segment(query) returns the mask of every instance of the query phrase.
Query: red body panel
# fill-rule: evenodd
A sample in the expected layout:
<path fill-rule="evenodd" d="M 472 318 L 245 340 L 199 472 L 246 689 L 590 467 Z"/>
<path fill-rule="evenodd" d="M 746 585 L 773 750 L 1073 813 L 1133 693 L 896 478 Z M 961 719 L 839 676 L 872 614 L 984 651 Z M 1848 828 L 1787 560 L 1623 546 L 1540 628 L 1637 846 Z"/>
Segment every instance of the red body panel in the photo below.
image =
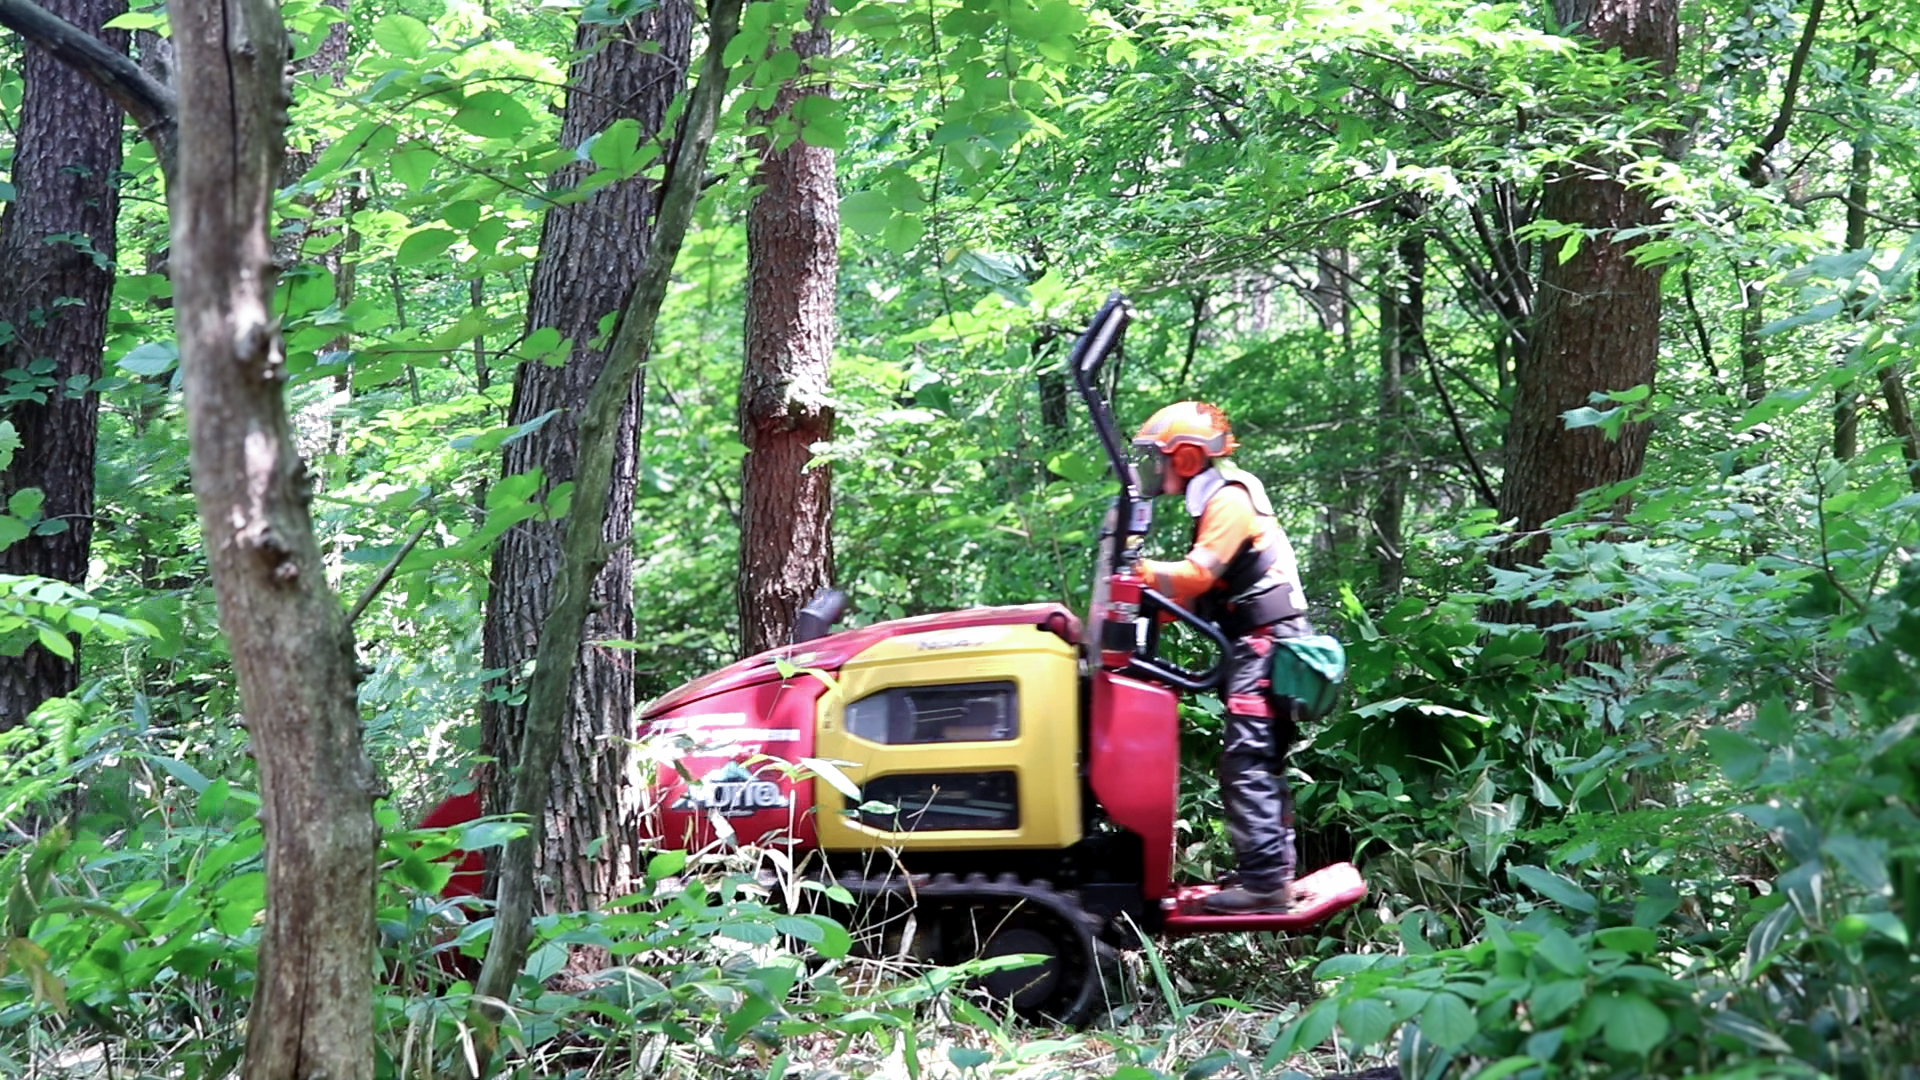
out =
<path fill-rule="evenodd" d="M 453 873 L 441 895 L 448 898 L 481 895 L 485 882 L 486 860 L 482 851 L 459 852 Z M 422 829 L 445 828 L 476 820 L 482 816 L 481 802 L 477 791 L 448 798 L 433 808 L 419 824 Z"/>
<path fill-rule="evenodd" d="M 1163 686 L 1105 671 L 1096 671 L 1093 678 L 1088 756 L 1090 784 L 1096 797 L 1115 823 L 1141 836 L 1144 842 L 1143 893 L 1151 903 L 1172 893 L 1173 832 L 1178 793 L 1179 741 L 1178 699 L 1175 692 Z"/>
<path fill-rule="evenodd" d="M 1064 637 L 1077 643 L 1081 622 L 1062 604 L 1044 603 L 972 609 L 887 621 L 830 635 L 798 646 L 770 650 L 745 659 L 679 687 L 646 706 L 640 715 L 646 720 L 665 715 L 698 700 L 743 687 L 781 679 L 775 661 L 783 658 L 797 666 L 836 671 L 853 657 L 882 640 L 899 635 L 974 626 L 1015 624 L 1054 625 L 1065 629 Z"/>
<path fill-rule="evenodd" d="M 1169 936 L 1214 932 L 1297 931 L 1320 923 L 1365 898 L 1368 889 L 1356 868 L 1351 863 L 1339 863 L 1322 868 L 1294 883 L 1292 910 L 1284 914 L 1210 915 L 1202 913 L 1200 905 L 1206 896 L 1219 890 L 1214 885 L 1182 887 L 1167 903 L 1168 907 L 1162 931 Z"/>
<path fill-rule="evenodd" d="M 788 764 L 813 755 L 819 700 L 827 685 L 805 673 L 783 678 L 775 661 L 781 658 L 796 666 L 835 672 L 860 653 L 886 639 L 900 635 L 974 626 L 1017 624 L 1048 626 L 1068 640 L 1078 640 L 1079 620 L 1060 604 L 1032 604 L 951 612 L 885 622 L 838 633 L 795 647 L 767 651 L 680 687 L 644 708 L 638 734 L 645 739 L 684 736 L 693 748 L 676 757 L 670 747 L 654 778 L 655 805 L 649 813 L 648 834 L 667 847 L 697 849 L 721 840 L 717 815 L 742 843 L 774 843 L 805 849 L 818 846 L 810 778 L 797 776 Z"/>
<path fill-rule="evenodd" d="M 653 748 L 665 757 L 653 775 L 653 804 L 648 811 L 644 832 L 667 847 L 697 850 L 721 838 L 716 816 L 744 843 L 777 843 L 811 849 L 816 843 L 811 782 L 795 774 L 790 764 L 813 754 L 818 701 L 827 686 L 815 677 L 800 675 L 784 682 L 776 679 L 737 685 L 725 691 L 688 701 L 641 722 L 639 735 L 656 740 Z M 675 741 L 687 748 L 676 753 Z"/>

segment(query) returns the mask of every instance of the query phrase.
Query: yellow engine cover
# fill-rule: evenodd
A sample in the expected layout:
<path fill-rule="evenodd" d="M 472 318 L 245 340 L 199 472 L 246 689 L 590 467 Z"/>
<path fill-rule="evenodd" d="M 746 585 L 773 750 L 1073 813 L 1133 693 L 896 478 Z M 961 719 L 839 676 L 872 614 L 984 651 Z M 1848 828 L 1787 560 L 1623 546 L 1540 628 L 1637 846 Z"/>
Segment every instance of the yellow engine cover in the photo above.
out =
<path fill-rule="evenodd" d="M 1082 837 L 1082 807 L 1079 774 L 1079 669 L 1076 649 L 1060 637 L 1028 623 L 944 629 L 888 638 L 848 660 L 820 704 L 815 754 L 838 765 L 861 789 L 868 809 L 852 804 L 827 779 L 815 779 L 818 836 L 824 850 L 956 850 L 990 848 L 1054 849 L 1068 847 Z"/>

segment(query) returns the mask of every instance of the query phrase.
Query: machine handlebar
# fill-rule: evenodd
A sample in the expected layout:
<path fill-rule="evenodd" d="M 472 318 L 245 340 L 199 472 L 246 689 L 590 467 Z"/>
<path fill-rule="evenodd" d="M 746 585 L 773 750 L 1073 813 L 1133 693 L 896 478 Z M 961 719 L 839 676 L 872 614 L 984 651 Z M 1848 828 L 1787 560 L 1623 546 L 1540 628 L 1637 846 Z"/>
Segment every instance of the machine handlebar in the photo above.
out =
<path fill-rule="evenodd" d="M 1216 624 L 1193 613 L 1156 589 L 1145 587 L 1141 590 L 1141 616 L 1148 621 L 1144 649 L 1136 649 L 1128 664 L 1131 671 L 1189 692 L 1203 692 L 1217 687 L 1223 679 L 1232 644 Z M 1199 632 L 1219 651 L 1212 667 L 1196 672 L 1159 659 L 1160 615 L 1162 611 Z"/>

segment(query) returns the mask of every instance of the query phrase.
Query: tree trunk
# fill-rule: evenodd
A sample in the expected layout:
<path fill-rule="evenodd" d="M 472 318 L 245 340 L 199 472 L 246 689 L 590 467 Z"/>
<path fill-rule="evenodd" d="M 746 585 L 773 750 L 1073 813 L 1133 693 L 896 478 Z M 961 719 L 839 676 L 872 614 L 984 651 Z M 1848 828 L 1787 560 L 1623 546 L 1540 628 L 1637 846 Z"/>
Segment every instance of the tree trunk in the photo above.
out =
<path fill-rule="evenodd" d="M 1867 201 L 1869 197 L 1873 157 L 1871 140 L 1861 133 L 1853 141 L 1847 192 L 1845 247 L 1850 252 L 1863 250 L 1868 244 Z M 1838 389 L 1835 397 L 1833 451 L 1835 458 L 1845 461 L 1856 455 L 1858 447 L 1858 395 L 1850 381 Z M 1849 297 L 1849 309 L 1857 319 L 1861 296 L 1857 293 Z"/>
<path fill-rule="evenodd" d="M 812 446 L 831 437 L 832 413 L 826 398 L 835 327 L 839 224 L 834 151 L 794 138 L 783 147 L 764 134 L 751 142 L 759 158 L 755 194 L 748 216 L 748 292 L 744 361 L 738 407 L 741 436 L 749 452 L 742 462 L 741 545 L 736 588 L 743 652 L 751 654 L 789 643 L 796 614 L 816 590 L 831 584 L 833 572 L 831 471 L 813 459 Z M 780 125 L 805 97 L 829 93 L 825 84 L 807 84 L 807 66 L 830 51 L 827 0 L 809 0 L 806 30 L 793 35 L 792 47 L 802 60 L 802 73 L 783 86 L 773 108 L 757 115 L 754 122 Z"/>
<path fill-rule="evenodd" d="M 25 488 L 43 492 L 42 517 L 60 531 L 31 535 L 0 551 L 0 573 L 37 575 L 82 585 L 87 574 L 93 523 L 98 396 L 91 385 L 99 379 L 116 259 L 117 172 L 122 164 L 122 110 L 92 81 L 42 48 L 28 48 L 22 69 L 24 83 L 11 176 L 15 196 L 0 215 L 0 370 L 32 372 L 26 396 L 12 388 L 0 398 L 0 419 L 12 422 L 21 445 L 0 477 L 0 504 Z M 65 660 L 36 643 L 17 659 L 0 665 L 0 732 L 17 725 L 43 701 L 73 692 L 79 680 L 78 660 Z M 102 29 L 103 23 L 125 10 L 123 0 L 51 0 L 47 10 L 124 54 L 127 33 Z"/>
<path fill-rule="evenodd" d="M 310 483 L 296 452 L 284 399 L 285 357 L 271 305 L 273 282 L 268 223 L 279 167 L 288 99 L 284 79 L 288 41 L 273 0 L 173 0 L 168 7 L 180 64 L 180 155 L 169 186 L 172 233 L 171 267 L 188 423 L 191 470 L 204 540 L 261 787 L 268 895 L 243 1073 L 250 1080 L 357 1080 L 373 1076 L 372 979 L 377 832 L 372 812 L 378 782 L 364 753 L 356 697 L 358 675 L 350 628 L 328 584 L 309 513 Z"/>
<path fill-rule="evenodd" d="M 1920 436 L 1904 383 L 1904 372 L 1898 359 L 1877 365 L 1875 373 L 1885 407 L 1887 424 L 1892 435 L 1900 440 L 1911 486 L 1920 492 Z M 1868 232 L 1875 135 L 1863 117 L 1861 131 L 1854 133 L 1847 192 L 1846 246 L 1849 251 L 1864 251 L 1871 243 Z M 1857 442 L 1857 406 L 1851 388 L 1841 389 L 1843 411 L 1836 419 L 1835 457 L 1851 456 Z M 1877 49 L 1863 45 L 1856 50 L 1856 63 L 1863 73 L 1862 84 L 1869 84 L 1877 67 Z M 1848 303 L 1858 321 L 1872 318 L 1861 310 L 1861 297 L 1855 296 Z"/>
<path fill-rule="evenodd" d="M 1516 371 L 1515 396 L 1505 440 L 1505 473 L 1499 511 L 1518 531 L 1495 563 L 1509 566 L 1536 563 L 1548 545 L 1537 531 L 1548 521 L 1575 508 L 1582 492 L 1635 477 L 1641 469 L 1649 433 L 1646 424 L 1628 424 L 1617 439 L 1608 439 L 1598 428 L 1567 429 L 1562 414 L 1589 404 L 1590 394 L 1651 384 L 1655 376 L 1659 343 L 1661 269 L 1633 263 L 1634 242 L 1616 240 L 1614 234 L 1658 219 L 1645 194 L 1618 179 L 1623 162 L 1593 156 L 1548 176 L 1540 216 L 1587 230 L 1577 252 L 1564 263 L 1550 250 L 1537 294 L 1540 299 L 1533 340 Z M 1625 59 L 1650 61 L 1663 76 L 1672 76 L 1677 54 L 1677 0 L 1555 0 L 1555 12 L 1562 26 L 1583 27 L 1599 49 L 1618 48 Z M 1566 621 L 1566 610 L 1507 606 L 1493 614 L 1497 619 L 1541 625 Z"/>
<path fill-rule="evenodd" d="M 593 643 L 633 637 L 630 540 L 641 390 L 636 379 L 618 426 L 615 471 L 603 526 L 611 557 L 593 585 L 592 608 L 572 687 L 571 719 L 551 778 L 543 845 L 535 859 L 540 878 L 551 883 L 541 902 L 547 911 L 586 911 L 619 892 L 631 874 L 638 819 L 637 789 L 627 777 L 634 699 L 631 653 Z M 543 494 L 577 477 L 580 411 L 606 362 L 601 321 L 620 311 L 641 272 L 658 206 L 657 184 L 636 177 L 603 189 L 582 202 L 551 208 L 545 219 L 529 302 L 528 329 L 554 327 L 573 344 L 566 365 L 524 364 L 517 370 L 509 423 L 523 424 L 552 413 L 543 427 L 505 448 L 504 476 L 543 470 Z M 489 813 L 507 810 L 512 774 L 522 760 L 527 708 L 508 699 L 524 688 L 559 574 L 564 521 L 529 520 L 506 532 L 495 549 L 483 635 L 485 668 L 501 672 L 482 702 L 482 742 L 494 765 L 482 782 Z M 669 106 L 685 85 L 693 16 L 689 0 L 667 0 L 617 31 L 584 23 L 579 28 L 562 133 L 563 145 L 574 147 L 622 118 L 639 122 L 644 140 L 659 137 Z M 556 177 L 556 187 L 578 182 L 587 167 L 571 164 Z"/>
<path fill-rule="evenodd" d="M 1749 405 L 1757 404 L 1767 396 L 1766 352 L 1760 333 L 1765 324 L 1764 311 L 1764 282 L 1761 278 L 1762 268 L 1756 264 L 1746 268 L 1755 277 L 1739 280 L 1742 302 L 1739 354 L 1743 400 Z"/>
<path fill-rule="evenodd" d="M 1383 277 L 1380 301 L 1380 343 L 1381 365 L 1377 408 L 1376 459 L 1381 470 L 1381 485 L 1371 516 L 1374 535 L 1374 554 L 1380 589 L 1388 597 L 1400 593 L 1405 573 L 1403 522 L 1406 489 L 1411 474 L 1408 378 L 1418 372 L 1425 349 L 1423 328 L 1426 255 L 1424 234 L 1414 232 L 1401 239 Z"/>
<path fill-rule="evenodd" d="M 507 1015 L 507 1000 L 527 957 L 535 895 L 535 854 L 542 846 L 551 776 L 565 740 L 591 599 L 591 584 L 607 564 L 606 511 L 615 476 L 620 420 L 648 356 L 661 307 L 701 189 L 728 76 L 723 57 L 739 23 L 742 0 L 710 0 L 706 51 L 698 84 L 690 96 L 670 155 L 654 233 L 639 277 L 619 312 L 602 368 L 579 415 L 578 472 L 572 513 L 567 519 L 551 611 L 541 624 L 533 676 L 528 683 L 523 764 L 513 777 L 512 809 L 529 823 L 527 834 L 509 840 L 499 861 L 499 884 L 494 927 L 474 993 L 475 1017 L 483 1028 L 470 1059 L 474 1076 L 485 1076 L 498 1039 L 494 1027 Z"/>

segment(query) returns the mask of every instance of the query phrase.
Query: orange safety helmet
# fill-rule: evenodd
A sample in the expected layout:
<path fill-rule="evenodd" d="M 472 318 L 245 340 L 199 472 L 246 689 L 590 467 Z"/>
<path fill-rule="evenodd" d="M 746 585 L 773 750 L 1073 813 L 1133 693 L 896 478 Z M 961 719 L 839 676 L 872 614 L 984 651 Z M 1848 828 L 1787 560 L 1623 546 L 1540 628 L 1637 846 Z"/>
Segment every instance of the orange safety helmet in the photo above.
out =
<path fill-rule="evenodd" d="M 1205 402 L 1183 401 L 1164 407 L 1156 412 L 1143 424 L 1134 441 L 1135 448 L 1157 452 L 1176 475 L 1189 480 L 1208 468 L 1209 459 L 1227 456 L 1237 448 L 1228 417 L 1217 407 Z"/>

